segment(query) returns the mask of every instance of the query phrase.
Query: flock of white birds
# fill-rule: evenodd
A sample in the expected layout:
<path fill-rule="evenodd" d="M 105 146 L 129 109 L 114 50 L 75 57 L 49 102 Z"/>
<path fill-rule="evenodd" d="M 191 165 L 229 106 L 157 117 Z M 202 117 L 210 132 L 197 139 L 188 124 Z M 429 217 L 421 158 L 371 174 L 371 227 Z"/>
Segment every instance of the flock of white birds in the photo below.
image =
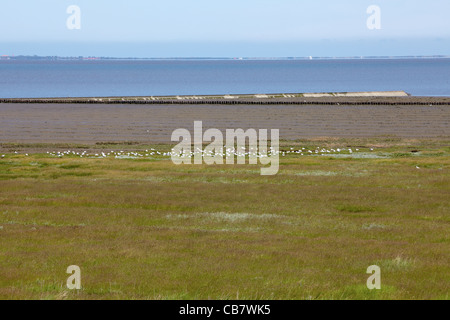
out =
<path fill-rule="evenodd" d="M 203 157 L 227 156 L 250 157 L 250 156 L 259 158 L 273 156 L 281 156 L 296 155 L 300 156 L 315 155 L 349 154 L 360 151 L 359 149 L 345 148 L 330 148 L 332 149 L 317 147 L 313 149 L 303 147 L 295 149 L 296 148 L 291 148 L 288 150 L 274 150 L 271 146 L 268 151 L 264 150 L 259 151 L 251 148 L 247 150 L 247 149 L 243 147 L 239 149 L 231 148 L 225 148 L 221 151 L 205 151 L 198 148 L 194 151 L 182 151 L 177 152 L 173 149 L 169 152 L 162 152 L 152 148 L 142 151 L 119 151 L 99 152 L 97 153 L 85 151 L 75 151 L 73 150 L 46 152 L 49 156 L 62 158 L 63 157 L 72 156 L 83 158 L 110 158 L 112 157 L 116 159 L 133 159 L 159 157 L 175 157 L 190 158 L 200 154 Z M 1 156 L 2 159 L 7 156 L 3 153 Z M 17 155 L 19 154 L 16 150 L 13 155 Z M 29 156 L 29 154 L 25 152 L 24 156 Z M 370 148 L 370 152 L 375 149 Z"/>

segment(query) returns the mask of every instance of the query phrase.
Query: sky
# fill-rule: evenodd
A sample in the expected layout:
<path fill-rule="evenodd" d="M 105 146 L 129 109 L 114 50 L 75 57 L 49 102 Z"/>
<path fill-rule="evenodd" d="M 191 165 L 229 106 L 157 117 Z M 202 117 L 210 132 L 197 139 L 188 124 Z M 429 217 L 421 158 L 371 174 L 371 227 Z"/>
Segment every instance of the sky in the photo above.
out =
<path fill-rule="evenodd" d="M 141 57 L 254 57 L 353 56 L 450 55 L 450 0 L 280 0 L 166 0 L 162 1 L 146 0 L 19 0 L 9 1 L 3 0 L 0 9 L 0 55 L 35 55 Z M 379 28 L 368 28 L 367 19 L 371 21 L 373 26 L 372 12 L 367 12 L 368 7 L 373 5 L 380 9 Z M 66 12 L 70 6 L 77 6 L 80 10 L 79 19 L 72 19 L 74 11 Z M 79 21 L 77 28 L 73 29 L 74 23 Z M 67 19 L 73 27 L 68 28 Z"/>

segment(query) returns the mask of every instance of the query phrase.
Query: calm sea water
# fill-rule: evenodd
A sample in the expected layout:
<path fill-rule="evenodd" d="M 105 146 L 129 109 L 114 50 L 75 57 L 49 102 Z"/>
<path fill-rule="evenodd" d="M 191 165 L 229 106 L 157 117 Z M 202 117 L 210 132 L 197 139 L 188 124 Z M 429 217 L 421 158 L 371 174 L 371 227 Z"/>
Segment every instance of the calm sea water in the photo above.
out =
<path fill-rule="evenodd" d="M 0 98 L 26 97 L 60 97 L 182 95 L 265 93 L 316 92 L 385 91 L 403 90 L 413 95 L 450 96 L 450 59 L 403 59 L 383 60 L 322 60 L 250 61 L 246 60 L 228 61 L 61 61 L 16 61 L 6 60 L 0 61 Z"/>

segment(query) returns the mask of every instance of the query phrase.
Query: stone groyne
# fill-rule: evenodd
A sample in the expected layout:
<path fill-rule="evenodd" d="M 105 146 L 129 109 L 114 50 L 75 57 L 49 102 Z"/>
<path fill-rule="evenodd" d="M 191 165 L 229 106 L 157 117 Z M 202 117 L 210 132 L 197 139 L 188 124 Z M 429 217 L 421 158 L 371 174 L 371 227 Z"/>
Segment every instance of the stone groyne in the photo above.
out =
<path fill-rule="evenodd" d="M 410 96 L 403 92 L 364 92 L 360 93 L 345 93 L 301 94 L 275 94 L 233 95 L 215 96 L 211 95 L 207 96 L 169 96 L 125 97 L 97 97 L 73 98 L 0 98 L 0 103 L 16 103 L 29 104 L 33 103 L 48 104 L 135 104 L 180 105 L 184 104 L 189 105 L 337 105 L 335 106 L 344 105 L 450 105 L 450 97 L 418 97 Z"/>

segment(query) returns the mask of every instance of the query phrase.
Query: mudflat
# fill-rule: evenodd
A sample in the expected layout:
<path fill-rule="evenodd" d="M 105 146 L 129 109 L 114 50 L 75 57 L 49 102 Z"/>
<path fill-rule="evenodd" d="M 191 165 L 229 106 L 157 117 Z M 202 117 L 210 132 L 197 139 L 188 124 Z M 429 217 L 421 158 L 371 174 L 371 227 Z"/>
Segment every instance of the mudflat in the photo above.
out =
<path fill-rule="evenodd" d="M 280 129 L 280 139 L 291 140 L 318 137 L 342 138 L 391 136 L 396 138 L 433 139 L 448 138 L 450 134 L 450 107 L 446 105 L 339 105 L 208 105 L 106 104 L 42 104 L 0 103 L 0 142 L 53 143 L 83 143 L 92 144 L 104 142 L 170 143 L 171 133 L 178 128 L 192 129 L 194 120 L 202 120 L 204 128 L 217 128 L 221 130 L 229 128 L 253 128 Z"/>

